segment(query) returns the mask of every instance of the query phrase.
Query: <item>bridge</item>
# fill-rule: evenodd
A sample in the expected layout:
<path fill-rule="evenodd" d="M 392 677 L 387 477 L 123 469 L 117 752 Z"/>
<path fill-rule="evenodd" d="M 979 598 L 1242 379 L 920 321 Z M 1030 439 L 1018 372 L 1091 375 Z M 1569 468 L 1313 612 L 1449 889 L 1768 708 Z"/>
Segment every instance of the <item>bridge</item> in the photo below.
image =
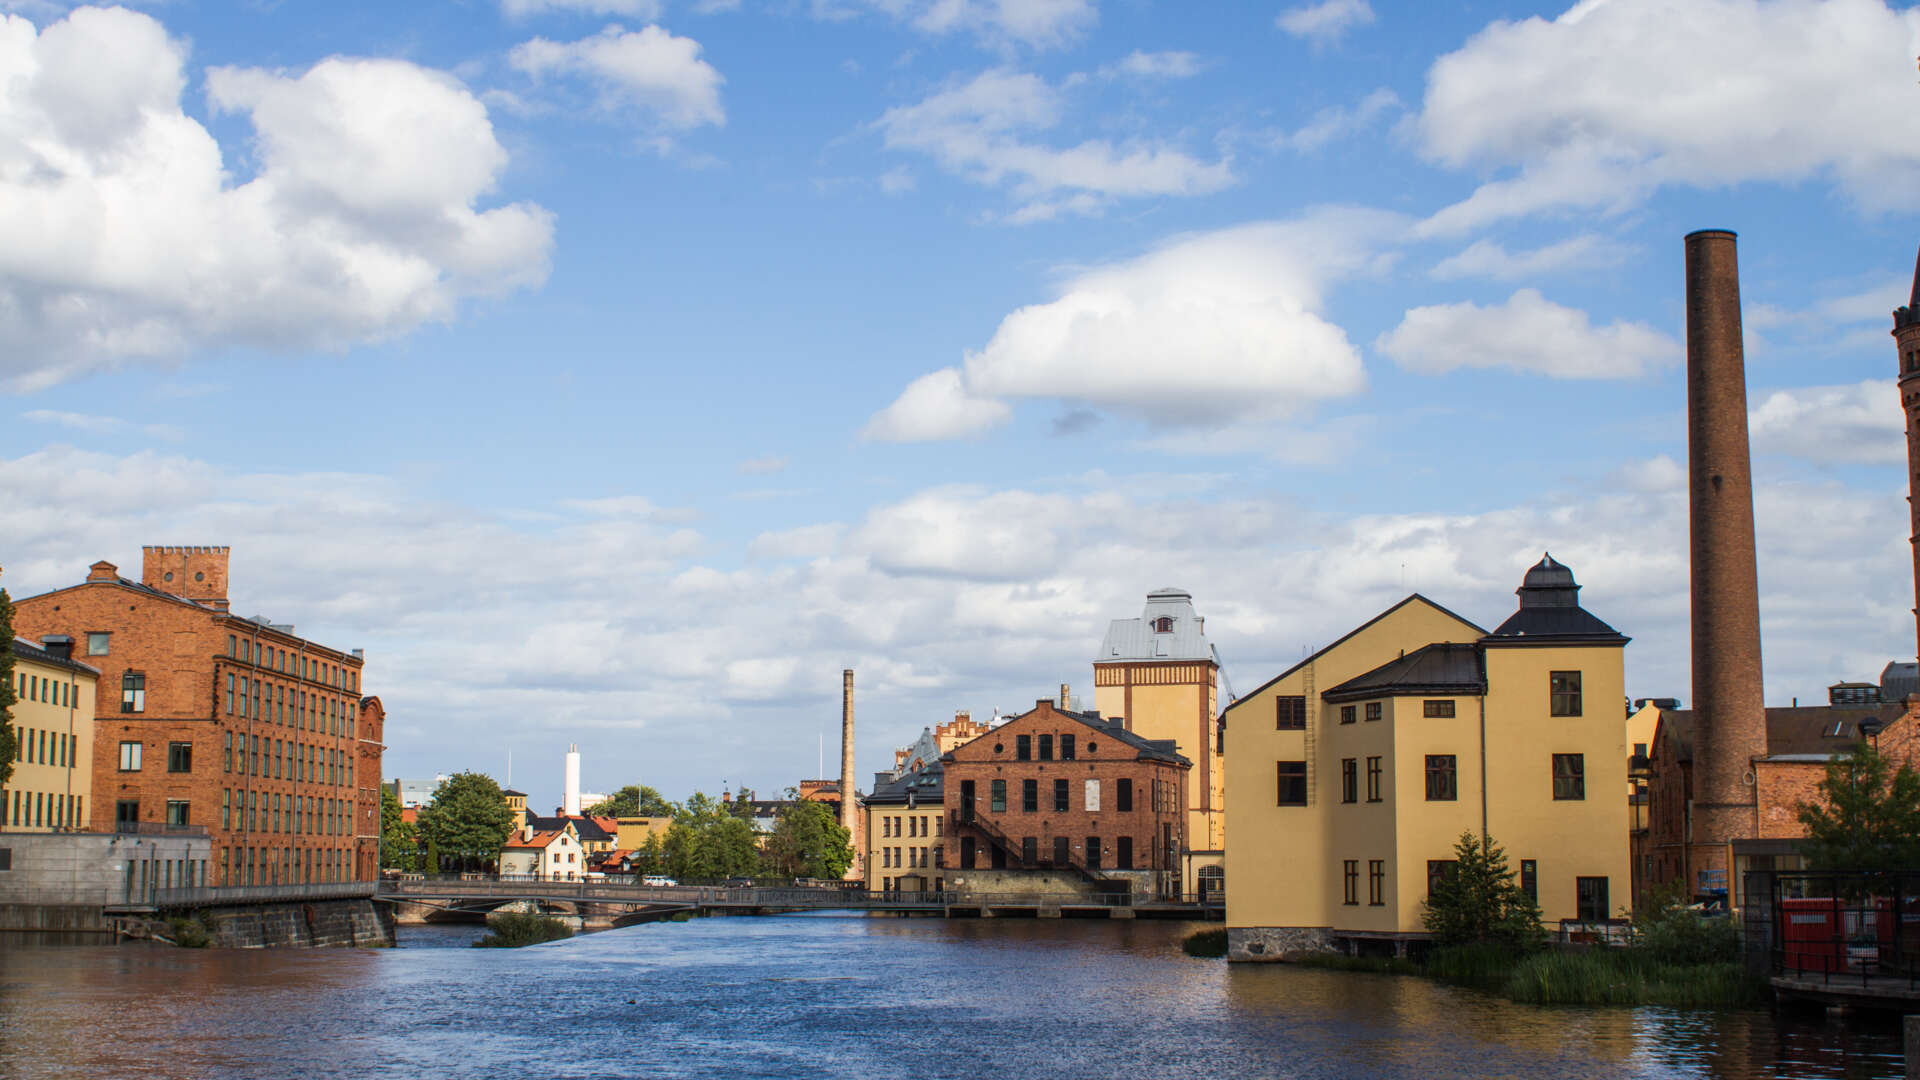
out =
<path fill-rule="evenodd" d="M 380 883 L 375 900 L 427 906 L 448 912 L 481 914 L 516 902 L 583 915 L 592 910 L 608 915 L 613 927 L 666 918 L 682 913 L 745 914 L 781 914 L 814 911 L 845 911 L 952 917 L 1072 917 L 1218 919 L 1224 914 L 1218 900 L 1206 904 L 1194 899 L 1146 899 L 1127 894 L 1035 893 L 981 893 L 961 891 L 887 892 L 831 887 L 650 886 L 607 882 L 567 882 L 471 875 L 458 877 L 408 878 Z"/>

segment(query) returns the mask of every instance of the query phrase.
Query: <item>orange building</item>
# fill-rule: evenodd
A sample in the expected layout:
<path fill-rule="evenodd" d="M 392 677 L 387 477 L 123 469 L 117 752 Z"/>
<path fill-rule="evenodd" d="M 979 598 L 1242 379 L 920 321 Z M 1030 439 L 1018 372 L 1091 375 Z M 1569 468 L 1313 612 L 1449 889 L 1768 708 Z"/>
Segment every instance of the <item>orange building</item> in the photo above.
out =
<path fill-rule="evenodd" d="M 229 548 L 165 546 L 144 548 L 141 580 L 125 580 L 112 562 L 96 562 L 82 583 L 16 601 L 15 630 L 25 636 L 65 635 L 73 641 L 74 658 L 101 670 L 95 713 L 90 827 L 97 831 L 150 832 L 205 829 L 213 838 L 213 884 L 244 884 L 371 880 L 377 876 L 383 710 L 377 698 L 363 697 L 362 656 L 297 637 L 292 626 L 232 615 L 227 595 Z"/>

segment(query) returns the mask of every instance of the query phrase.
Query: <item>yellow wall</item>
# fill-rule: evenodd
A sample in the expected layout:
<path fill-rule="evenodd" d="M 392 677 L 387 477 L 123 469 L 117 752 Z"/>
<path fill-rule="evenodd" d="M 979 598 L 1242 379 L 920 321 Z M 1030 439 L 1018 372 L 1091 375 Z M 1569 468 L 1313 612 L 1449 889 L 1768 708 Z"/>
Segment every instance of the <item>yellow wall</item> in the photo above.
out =
<path fill-rule="evenodd" d="M 946 875 L 947 868 L 935 866 L 934 861 L 944 849 L 944 804 L 923 802 L 910 809 L 903 803 L 886 803 L 867 805 L 868 887 L 875 889 L 898 888 L 897 879 L 917 875 L 924 877 L 927 889 L 936 888 L 935 878 Z M 897 853 L 898 859 L 891 858 L 887 852 Z"/>
<path fill-rule="evenodd" d="M 1228 825 L 1236 837 L 1254 838 L 1229 849 L 1226 861 L 1227 921 L 1229 926 L 1323 927 L 1333 925 L 1334 912 L 1342 909 L 1341 859 L 1361 859 L 1361 906 L 1365 908 L 1367 858 L 1388 858 L 1386 837 L 1378 855 L 1334 855 L 1326 809 L 1340 799 L 1338 758 L 1359 755 L 1360 741 L 1335 750 L 1330 732 L 1338 713 L 1309 710 L 1308 723 L 1316 726 L 1317 753 L 1310 758 L 1305 752 L 1306 732 L 1275 730 L 1276 697 L 1305 694 L 1310 679 L 1314 695 L 1429 643 L 1475 641 L 1485 632 L 1417 595 L 1313 657 L 1312 661 L 1242 698 L 1226 710 L 1225 788 Z M 1308 807 L 1276 806 L 1276 762 L 1308 759 L 1312 795 Z M 1387 736 L 1357 732 L 1352 739 L 1368 740 Z M 1357 843 L 1343 833 L 1341 842 L 1350 847 Z M 1398 875 L 1389 873 L 1389 896 Z M 1325 869 L 1331 859 L 1331 880 Z"/>
<path fill-rule="evenodd" d="M 1213 718 L 1217 715 L 1217 666 L 1210 661 L 1129 661 L 1095 664 L 1095 708 L 1103 717 L 1125 716 L 1129 730 L 1145 739 L 1174 740 L 1178 752 L 1195 765 L 1188 775 L 1189 805 L 1185 832 L 1189 849 L 1198 852 L 1221 852 L 1226 847 L 1226 767 L 1215 738 Z M 1183 891 L 1197 892 L 1195 878 L 1198 867 L 1222 864 L 1219 855 L 1197 856 L 1183 870 Z"/>
<path fill-rule="evenodd" d="M 664 834 L 671 825 L 672 819 L 668 817 L 621 817 L 616 819 L 617 831 L 613 846 L 619 850 L 635 850 L 643 847 L 650 837 Z"/>
<path fill-rule="evenodd" d="M 12 777 L 4 790 L 4 809 L 0 813 L 0 827 L 12 831 L 47 832 L 55 827 L 57 808 L 71 807 L 66 828 L 84 828 L 92 809 L 91 785 L 95 710 L 96 676 L 15 657 L 14 671 L 18 699 L 12 708 L 12 723 L 21 742 Z M 64 767 L 57 747 L 64 741 L 68 747 Z M 37 826 L 31 812 L 37 795 L 40 809 Z M 47 694 L 47 686 L 69 686 L 58 694 Z M 27 760 L 26 739 L 33 739 L 32 761 Z M 29 700 L 28 688 L 42 688 L 34 697 L 48 700 Z M 40 754 L 43 743 L 48 748 L 43 760 Z M 55 696 L 69 704 L 54 704 Z"/>

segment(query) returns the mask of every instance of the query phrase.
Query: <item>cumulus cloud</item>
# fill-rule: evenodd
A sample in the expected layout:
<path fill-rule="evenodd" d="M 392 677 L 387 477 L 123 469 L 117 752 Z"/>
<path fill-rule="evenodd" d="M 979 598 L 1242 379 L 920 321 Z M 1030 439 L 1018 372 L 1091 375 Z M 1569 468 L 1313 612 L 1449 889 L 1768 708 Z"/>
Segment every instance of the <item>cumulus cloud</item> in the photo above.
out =
<path fill-rule="evenodd" d="M 663 11 L 659 0 L 501 0 L 502 13 L 511 18 L 521 18 L 551 13 L 607 15 L 617 15 L 646 20 L 658 19 Z"/>
<path fill-rule="evenodd" d="M 883 14 L 931 35 L 966 34 L 997 48 L 1017 45 L 1038 49 L 1059 48 L 1077 41 L 1098 22 L 1098 9 L 1094 0 L 813 0 L 812 9 L 817 18 L 844 19 L 870 12 Z"/>
<path fill-rule="evenodd" d="M 1095 212 L 1113 199 L 1207 194 L 1228 187 L 1235 179 L 1229 161 L 1205 162 L 1173 146 L 1153 141 L 1088 139 L 1070 146 L 1047 145 L 1040 137 L 1061 125 L 1067 107 L 1064 91 L 1031 74 L 996 68 L 934 94 L 917 103 L 888 109 L 875 123 L 887 148 L 924 153 L 950 171 L 984 187 L 1005 187 L 1028 204 L 1014 217 L 1018 221 L 1042 220 L 1062 212 Z"/>
<path fill-rule="evenodd" d="M 1367 0 L 1324 0 L 1320 3 L 1290 8 L 1275 18 L 1276 25 L 1288 34 L 1309 40 L 1317 45 L 1327 45 L 1337 41 L 1353 28 L 1374 23 L 1376 16 Z"/>
<path fill-rule="evenodd" d="M 1753 181 L 1828 180 L 1865 210 L 1905 207 L 1904 194 L 1920 186 L 1920 112 L 1912 107 L 1910 71 L 1920 44 L 1920 10 L 1895 11 L 1879 0 L 1687 0 L 1582 0 L 1557 17 L 1494 22 L 1432 65 L 1417 128 L 1425 156 L 1450 167 L 1513 171 L 1431 217 L 1424 228 L 1434 234 L 1457 233 L 1505 218 L 1570 207 L 1611 212 L 1631 207 L 1663 184 L 1713 188 Z"/>
<path fill-rule="evenodd" d="M 186 51 L 155 19 L 124 9 L 82 8 L 40 30 L 23 17 L 0 17 L 0 174 L 0 338 L 0 383 L 28 389 L 134 360 L 174 358 L 194 348 L 237 344 L 279 349 L 337 348 L 453 318 L 462 301 L 541 284 L 552 243 L 552 215 L 528 202 L 481 209 L 508 163 L 481 103 L 444 73 L 399 61 L 332 58 L 298 74 L 226 67 L 206 72 L 207 95 L 214 111 L 244 116 L 254 131 L 250 145 L 225 147 L 181 108 Z M 228 160 L 251 166 L 251 178 L 237 181 Z"/>
<path fill-rule="evenodd" d="M 1374 346 L 1408 370 L 1434 375 L 1464 368 L 1499 368 L 1563 378 L 1629 378 L 1680 359 L 1682 352 L 1676 340 L 1642 323 L 1617 320 L 1603 327 L 1592 326 L 1587 313 L 1547 301 L 1536 289 L 1524 288 L 1515 292 L 1505 304 L 1482 306 L 1469 302 L 1418 307 L 1407 311 L 1400 325 L 1377 338 Z"/>
<path fill-rule="evenodd" d="M 185 433 L 176 426 L 158 423 L 137 425 L 115 417 L 56 410 L 37 409 L 22 413 L 21 417 L 31 422 L 54 425 L 93 435 L 108 436 L 136 432 L 145 436 L 171 442 L 180 441 Z"/>
<path fill-rule="evenodd" d="M 1173 79 L 1193 77 L 1205 67 L 1197 54 L 1185 51 L 1146 52 L 1136 49 L 1120 61 L 1102 68 L 1103 75 L 1153 79 L 1158 78 Z"/>
<path fill-rule="evenodd" d="M 1332 142 L 1370 129 L 1387 111 L 1400 108 L 1401 103 L 1397 94 L 1386 88 L 1377 88 L 1353 106 L 1337 105 L 1320 109 L 1311 121 L 1297 130 L 1278 134 L 1272 141 L 1277 148 L 1305 153 L 1317 150 Z"/>
<path fill-rule="evenodd" d="M 1530 250 L 1510 251 L 1496 241 L 1482 239 L 1435 265 L 1430 273 L 1435 279 L 1448 280 L 1477 277 L 1501 280 L 1529 279 L 1567 270 L 1617 266 L 1626 259 L 1627 251 L 1624 245 L 1600 235 L 1588 233 Z"/>
<path fill-rule="evenodd" d="M 1781 454 L 1823 464 L 1856 464 L 1899 465 L 1906 462 L 1905 421 L 1896 381 L 1868 380 L 1852 385 L 1800 387 L 1773 391 L 1749 410 L 1749 434 L 1755 453 Z"/>
<path fill-rule="evenodd" d="M 1357 393 L 1366 385 L 1361 359 L 1342 329 L 1322 313 L 1323 293 L 1333 281 L 1374 268 L 1381 243 L 1403 226 L 1400 218 L 1380 211 L 1325 207 L 1295 220 L 1258 223 L 1184 237 L 1137 259 L 1074 274 L 1053 301 L 1023 307 L 1005 317 L 986 346 L 966 354 L 964 365 L 922 376 L 867 426 L 866 437 L 896 441 L 952 438 L 980 432 L 1008 418 L 1005 398 L 1055 399 L 1134 414 L 1158 425 L 1214 425 L 1240 418 L 1286 416 L 1321 401 Z"/>
<path fill-rule="evenodd" d="M 637 112 L 664 129 L 679 131 L 726 122 L 719 91 L 725 80 L 715 68 L 700 58 L 702 47 L 698 42 L 651 25 L 633 32 L 611 25 L 595 36 L 568 43 L 535 38 L 514 47 L 508 58 L 513 67 L 537 79 L 568 73 L 585 77 L 596 87 L 602 107 L 614 112 Z"/>

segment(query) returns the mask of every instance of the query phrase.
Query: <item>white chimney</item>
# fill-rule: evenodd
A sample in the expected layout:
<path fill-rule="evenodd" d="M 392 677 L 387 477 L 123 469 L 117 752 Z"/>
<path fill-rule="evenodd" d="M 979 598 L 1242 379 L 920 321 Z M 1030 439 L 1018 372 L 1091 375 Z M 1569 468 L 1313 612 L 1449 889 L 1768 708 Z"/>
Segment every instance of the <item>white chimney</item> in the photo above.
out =
<path fill-rule="evenodd" d="M 565 780 L 563 812 L 566 816 L 577 816 L 581 813 L 580 796 L 580 758 L 576 744 L 570 744 L 565 761 Z"/>

